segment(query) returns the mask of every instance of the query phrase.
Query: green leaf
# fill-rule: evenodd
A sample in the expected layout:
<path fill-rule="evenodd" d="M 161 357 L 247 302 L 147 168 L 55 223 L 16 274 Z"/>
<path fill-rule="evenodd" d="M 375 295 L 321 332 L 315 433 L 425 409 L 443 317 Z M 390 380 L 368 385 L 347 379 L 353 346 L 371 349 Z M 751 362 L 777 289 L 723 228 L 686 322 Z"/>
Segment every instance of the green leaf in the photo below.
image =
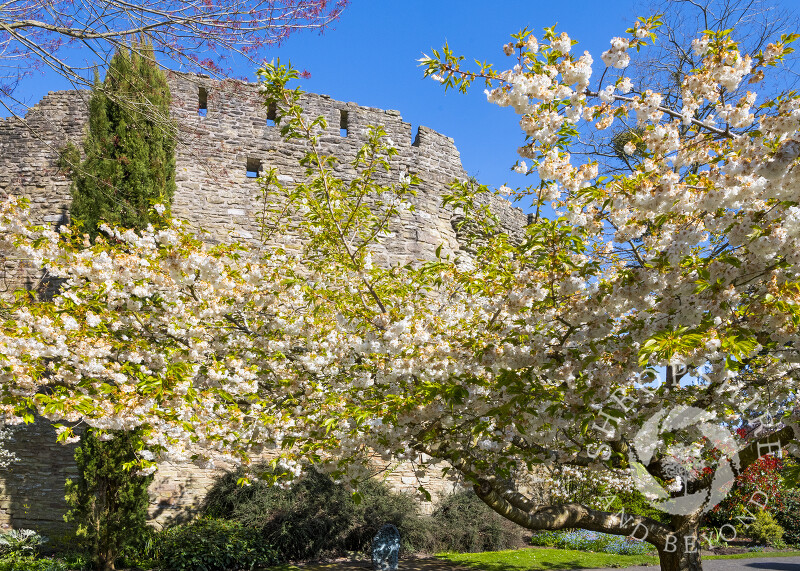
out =
<path fill-rule="evenodd" d="M 430 493 L 424 486 L 420 485 L 417 489 L 423 496 L 424 497 L 426 501 L 432 501 L 432 497 Z"/>

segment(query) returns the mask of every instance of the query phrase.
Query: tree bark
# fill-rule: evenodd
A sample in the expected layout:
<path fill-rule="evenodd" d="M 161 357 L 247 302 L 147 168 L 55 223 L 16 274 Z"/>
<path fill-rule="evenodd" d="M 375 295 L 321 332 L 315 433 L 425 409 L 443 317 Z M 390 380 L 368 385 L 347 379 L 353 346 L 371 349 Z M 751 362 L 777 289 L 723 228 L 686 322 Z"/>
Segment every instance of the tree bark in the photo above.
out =
<path fill-rule="evenodd" d="M 700 536 L 699 531 L 702 514 L 696 513 L 685 516 L 671 516 L 670 526 L 674 531 L 669 535 L 663 545 L 657 546 L 661 571 L 702 571 Z"/>
<path fill-rule="evenodd" d="M 661 571 L 702 571 L 702 563 L 699 548 L 692 552 L 686 551 L 679 541 L 675 552 L 667 552 L 663 550 L 658 551 L 660 567 Z"/>

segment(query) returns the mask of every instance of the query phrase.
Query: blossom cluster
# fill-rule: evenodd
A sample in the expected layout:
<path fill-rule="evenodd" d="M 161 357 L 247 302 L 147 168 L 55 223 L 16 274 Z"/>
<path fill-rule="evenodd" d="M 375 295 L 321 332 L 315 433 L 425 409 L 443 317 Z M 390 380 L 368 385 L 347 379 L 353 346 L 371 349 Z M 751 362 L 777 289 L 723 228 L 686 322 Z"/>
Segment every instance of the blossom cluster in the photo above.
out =
<path fill-rule="evenodd" d="M 4 444 L 13 437 L 10 428 L 3 426 L 0 429 L 0 469 L 4 469 L 9 467 L 14 462 L 18 459 L 15 453 L 4 446 Z"/>
<path fill-rule="evenodd" d="M 635 380 L 650 366 L 664 366 L 677 357 L 694 369 L 707 366 L 711 372 L 701 385 L 715 393 L 706 406 L 723 421 L 739 422 L 729 411 L 766 407 L 778 408 L 782 422 L 797 427 L 799 258 L 791 243 L 799 239 L 797 221 L 798 97 L 793 94 L 767 102 L 752 91 L 730 98 L 749 76 L 754 84 L 764 77 L 762 66 L 778 59 L 784 48 L 775 43 L 767 55 L 744 55 L 726 33 L 707 33 L 692 44 L 703 64 L 682 77 L 681 108 L 666 108 L 664 95 L 650 90 L 635 92 L 631 81 L 624 77 L 590 88 L 592 58 L 587 53 L 579 58 L 559 50 L 526 54 L 513 69 L 495 72 L 484 67 L 481 74 L 491 86 L 486 91 L 489 103 L 514 108 L 528 142 L 518 153 L 534 166 L 514 169 L 537 174 L 540 182 L 516 197 L 533 197 L 534 212 L 550 203 L 562 218 L 564 236 L 584 241 L 584 251 L 561 252 L 575 270 L 558 276 L 549 304 L 530 312 L 550 322 L 540 321 L 523 311 L 506 339 L 526 339 L 522 353 L 503 345 L 502 355 L 510 370 L 533 371 L 531 385 L 564 382 L 559 398 L 568 413 L 540 404 L 549 421 L 581 417 L 579 395 L 590 395 L 594 406 L 620 386 L 637 401 L 641 412 L 615 419 L 617 439 L 633 433 L 652 412 L 697 394 L 686 386 L 644 394 Z M 618 119 L 636 127 L 622 146 L 630 172 L 601 179 L 597 163 L 574 164 L 570 146 L 579 132 L 608 129 Z M 530 424 L 519 438 L 563 458 L 565 448 L 580 456 L 582 437 L 573 429 L 566 440 L 546 425 Z M 607 67 L 626 68 L 631 47 L 650 37 L 655 27 L 645 22 L 631 30 L 630 38 L 615 38 L 601 59 Z M 455 77 L 463 73 L 455 60 L 427 60 L 428 67 Z M 552 366 L 545 373 L 535 356 L 538 343 L 549 343 Z M 512 291 L 506 298 L 510 316 L 516 311 Z M 558 37 L 548 28 L 540 45 Z M 676 447 L 666 453 L 688 456 Z"/>

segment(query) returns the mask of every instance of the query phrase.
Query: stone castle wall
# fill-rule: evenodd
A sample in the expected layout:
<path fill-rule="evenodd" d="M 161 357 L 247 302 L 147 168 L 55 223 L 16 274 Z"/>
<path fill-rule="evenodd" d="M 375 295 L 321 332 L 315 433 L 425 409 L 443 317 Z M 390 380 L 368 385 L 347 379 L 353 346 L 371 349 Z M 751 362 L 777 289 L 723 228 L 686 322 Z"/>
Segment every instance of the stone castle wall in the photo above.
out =
<path fill-rule="evenodd" d="M 279 127 L 271 125 L 257 85 L 238 81 L 221 82 L 198 76 L 171 73 L 169 79 L 172 96 L 171 117 L 177 124 L 180 136 L 176 156 L 177 188 L 172 207 L 174 216 L 188 220 L 211 241 L 234 239 L 257 240 L 258 186 L 247 170 L 276 168 L 283 183 L 290 185 L 306 176 L 297 162 L 304 152 L 304 143 L 280 139 Z M 451 210 L 440 208 L 441 198 L 451 180 L 467 178 L 453 139 L 421 126 L 415 134 L 397 111 L 386 111 L 333 100 L 325 95 L 305 94 L 300 103 L 309 117 L 325 116 L 329 127 L 320 140 L 322 151 L 338 157 L 337 174 L 345 178 L 354 174 L 349 164 L 364 141 L 367 125 L 382 125 L 399 152 L 392 160 L 392 170 L 381 183 L 397 182 L 401 173 L 415 173 L 421 180 L 414 202 L 415 212 L 405 212 L 392 229 L 393 235 L 377 254 L 385 260 L 402 263 L 432 257 L 440 244 L 445 255 L 459 249 Z M 79 145 L 87 122 L 87 91 L 51 92 L 22 119 L 0 120 L 0 193 L 29 196 L 34 220 L 55 224 L 68 222 L 70 181 L 55 166 L 60 150 L 69 140 Z M 74 474 L 73 447 L 55 444 L 54 430 L 45 421 L 16 429 L 9 447 L 22 459 L 0 475 L 0 527 L 33 528 L 56 534 L 67 531 L 62 516 L 65 511 L 64 480 Z M 162 523 L 189 517 L 218 472 L 190 466 L 162 464 L 151 487 L 151 518 Z M 413 491 L 421 484 L 411 465 L 400 465 L 385 471 L 384 476 L 395 489 Z M 24 279 L 29 287 L 35 286 L 35 276 L 24 270 L 24 260 L 6 259 L 4 277 L 0 289 L 9 290 Z M 507 228 L 519 231 L 527 222 L 527 217 L 503 199 L 491 197 L 492 207 Z M 453 489 L 453 482 L 433 476 L 422 480 L 433 492 L 444 493 Z"/>

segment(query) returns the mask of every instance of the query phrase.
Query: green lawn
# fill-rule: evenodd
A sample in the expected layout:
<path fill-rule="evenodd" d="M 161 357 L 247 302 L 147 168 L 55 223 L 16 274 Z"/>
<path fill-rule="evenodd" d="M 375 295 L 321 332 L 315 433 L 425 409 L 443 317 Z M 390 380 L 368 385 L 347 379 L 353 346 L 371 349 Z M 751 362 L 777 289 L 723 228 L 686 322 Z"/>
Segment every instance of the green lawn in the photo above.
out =
<path fill-rule="evenodd" d="M 762 552 L 751 552 L 733 555 L 725 555 L 705 556 L 702 558 L 706 560 L 717 559 L 744 559 L 766 557 L 795 557 L 800 556 L 800 551 L 792 551 L 788 552 L 770 552 L 766 553 Z"/>
<path fill-rule="evenodd" d="M 624 567 L 636 565 L 652 565 L 658 562 L 657 557 L 642 555 L 621 555 L 601 553 L 593 553 L 574 550 L 556 549 L 522 549 L 494 552 L 472 553 L 448 553 L 436 555 L 437 557 L 463 566 L 489 571 L 519 571 L 557 569 L 595 568 L 604 567 Z"/>
<path fill-rule="evenodd" d="M 440 558 L 462 566 L 488 571 L 520 571 L 558 569 L 598 568 L 607 567 L 626 567 L 636 565 L 658 565 L 658 558 L 654 556 L 619 555 L 559 549 L 521 549 L 495 552 L 473 553 L 448 553 L 436 555 Z M 738 555 L 718 556 L 707 556 L 702 559 L 736 559 L 768 557 L 800 556 L 800 551 L 774 553 L 752 552 Z"/>

